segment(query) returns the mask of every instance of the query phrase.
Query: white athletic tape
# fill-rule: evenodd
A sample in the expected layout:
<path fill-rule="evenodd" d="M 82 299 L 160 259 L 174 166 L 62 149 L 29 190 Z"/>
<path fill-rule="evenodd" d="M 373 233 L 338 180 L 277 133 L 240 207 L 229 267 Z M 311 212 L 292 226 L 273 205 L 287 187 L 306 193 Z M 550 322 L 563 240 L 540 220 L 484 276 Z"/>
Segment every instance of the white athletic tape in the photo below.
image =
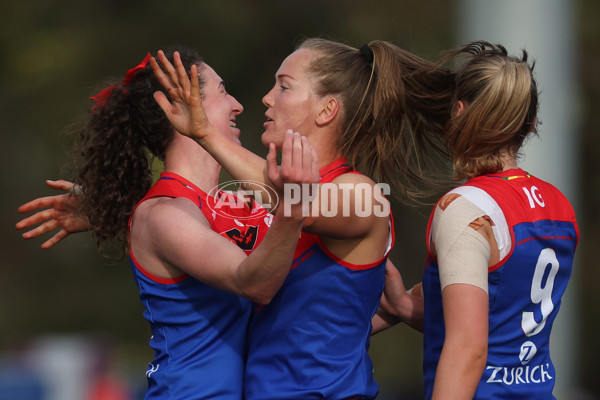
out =
<path fill-rule="evenodd" d="M 488 269 L 491 252 L 490 245 L 484 236 L 468 225 L 487 214 L 468 200 L 461 196 L 453 200 L 445 210 L 436 207 L 431 229 L 431 239 L 435 249 L 439 268 L 441 288 L 454 283 L 462 283 L 476 286 L 488 293 Z"/>

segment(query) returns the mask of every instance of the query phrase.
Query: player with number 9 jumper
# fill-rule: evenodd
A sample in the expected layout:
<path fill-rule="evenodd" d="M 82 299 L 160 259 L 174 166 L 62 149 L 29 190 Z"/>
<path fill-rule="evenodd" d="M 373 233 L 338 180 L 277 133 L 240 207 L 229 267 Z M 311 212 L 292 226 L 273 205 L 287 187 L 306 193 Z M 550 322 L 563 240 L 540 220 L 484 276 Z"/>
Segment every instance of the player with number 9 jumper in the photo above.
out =
<path fill-rule="evenodd" d="M 484 42 L 475 42 L 449 52 L 444 60 L 467 59 L 454 71 L 456 82 L 451 119 L 446 126 L 445 138 L 452 157 L 456 180 L 468 180 L 442 197 L 433 210 L 427 230 L 428 260 L 423 279 L 425 305 L 424 324 L 424 373 L 426 398 L 511 399 L 551 399 L 556 376 L 549 349 L 550 333 L 571 274 L 579 233 L 573 209 L 566 197 L 555 187 L 517 167 L 517 159 L 524 140 L 532 133 L 536 134 L 538 99 L 537 85 L 525 50 L 521 58 L 509 56 L 504 47 Z"/>

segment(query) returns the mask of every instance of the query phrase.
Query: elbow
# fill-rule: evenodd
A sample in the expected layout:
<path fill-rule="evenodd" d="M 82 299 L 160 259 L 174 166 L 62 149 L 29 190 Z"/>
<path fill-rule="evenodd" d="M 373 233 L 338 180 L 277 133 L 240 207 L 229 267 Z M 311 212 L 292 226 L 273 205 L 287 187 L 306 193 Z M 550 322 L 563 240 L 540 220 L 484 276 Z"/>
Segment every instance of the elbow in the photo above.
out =
<path fill-rule="evenodd" d="M 260 305 L 265 305 L 270 303 L 284 280 L 276 275 L 269 277 L 264 275 L 248 277 L 241 274 L 234 278 L 234 288 L 233 292 L 240 296 Z"/>
<path fill-rule="evenodd" d="M 263 305 L 269 304 L 277 293 L 287 275 L 287 269 L 280 269 L 280 271 L 276 271 L 268 274 L 263 273 L 250 276 L 245 276 L 242 274 L 238 277 L 235 278 L 236 293 L 241 296 L 255 303 Z"/>
<path fill-rule="evenodd" d="M 487 362 L 488 344 L 487 339 L 470 336 L 466 337 L 462 337 L 458 340 L 452 340 L 452 338 L 448 338 L 444 344 L 444 351 L 448 352 L 449 356 L 454 359 L 459 359 L 472 371 L 483 371 Z"/>
<path fill-rule="evenodd" d="M 250 300 L 257 304 L 263 305 L 267 305 L 272 301 L 273 297 L 274 296 L 270 296 L 260 295 L 259 296 L 255 296 L 252 298 Z"/>
<path fill-rule="evenodd" d="M 246 290 L 241 293 L 242 297 L 246 298 L 254 303 L 262 305 L 266 305 L 270 303 L 275 295 L 276 292 L 264 287 L 258 288 L 251 288 L 248 290 Z"/>
<path fill-rule="evenodd" d="M 485 367 L 487 360 L 488 345 L 487 341 L 478 343 L 476 342 L 472 343 L 470 347 L 471 351 L 470 360 L 471 358 L 473 367 L 483 371 Z"/>

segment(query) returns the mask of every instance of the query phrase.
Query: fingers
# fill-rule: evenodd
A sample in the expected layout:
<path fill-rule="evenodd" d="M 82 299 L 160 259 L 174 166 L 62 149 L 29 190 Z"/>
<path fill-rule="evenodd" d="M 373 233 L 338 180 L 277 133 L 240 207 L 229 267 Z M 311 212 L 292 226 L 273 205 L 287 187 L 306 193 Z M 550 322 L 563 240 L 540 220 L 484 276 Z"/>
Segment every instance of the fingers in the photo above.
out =
<path fill-rule="evenodd" d="M 306 138 L 301 137 L 299 133 L 295 132 L 293 136 L 292 151 L 292 158 L 291 162 L 292 172 L 292 179 L 298 181 L 302 180 L 303 176 L 303 146 Z"/>
<path fill-rule="evenodd" d="M 41 222 L 47 223 L 52 220 L 58 225 L 54 219 L 54 209 L 49 209 L 47 210 L 41 211 L 35 214 L 20 221 L 16 225 L 16 229 L 23 229 L 27 228 L 36 224 L 43 223 Z M 40 233 L 47 232 L 47 230 L 43 232 Z M 35 229 L 39 229 L 39 227 Z"/>
<path fill-rule="evenodd" d="M 22 205 L 18 209 L 18 213 L 25 213 L 39 209 L 44 208 L 53 207 L 57 203 L 61 201 L 65 195 L 55 195 L 53 196 L 48 196 L 35 199 Z M 50 187 L 54 189 L 61 190 L 67 192 L 71 192 L 71 189 L 75 186 L 72 182 L 61 180 L 54 181 L 52 180 L 46 180 L 46 184 Z"/>
<path fill-rule="evenodd" d="M 385 271 L 386 278 L 386 285 L 390 285 L 396 287 L 400 287 L 404 288 L 403 280 L 400 273 L 393 263 L 388 259 L 386 265 L 386 273 Z"/>
<path fill-rule="evenodd" d="M 196 66 L 195 64 L 191 66 L 190 76 L 191 74 L 191 91 L 192 95 L 198 94 L 196 95 L 200 96 L 200 95 L 199 74 L 197 64 Z"/>
<path fill-rule="evenodd" d="M 388 259 L 386 262 L 386 274 L 388 275 L 392 275 L 399 274 L 399 272 L 395 266 L 392 262 L 392 261 Z"/>
<path fill-rule="evenodd" d="M 159 91 L 153 93 L 153 96 L 156 102 L 167 116 L 168 118 L 171 114 L 171 104 L 165 94 Z"/>
<path fill-rule="evenodd" d="M 319 176 L 318 158 L 316 151 L 310 144 L 307 137 L 302 137 L 302 153 L 303 161 L 302 159 L 303 173 L 303 182 L 313 183 L 318 182 Z"/>
<path fill-rule="evenodd" d="M 37 237 L 46 233 L 52 231 L 60 226 L 58 222 L 54 219 L 47 221 L 41 225 L 29 231 L 23 233 L 22 236 L 25 239 L 29 239 Z"/>
<path fill-rule="evenodd" d="M 190 79 L 181 60 L 179 52 L 174 52 L 174 59 L 175 69 L 177 77 L 177 83 L 185 92 L 189 92 L 191 84 L 190 83 Z M 194 70 L 194 68 L 191 69 Z"/>
<path fill-rule="evenodd" d="M 63 229 L 61 229 L 58 233 L 48 240 L 41 245 L 42 250 L 43 249 L 48 249 L 54 246 L 68 235 L 67 231 Z"/>
<path fill-rule="evenodd" d="M 279 176 L 280 187 L 284 187 L 288 184 L 293 186 L 292 191 L 296 191 L 300 185 L 301 194 L 303 201 L 300 202 L 284 203 L 291 208 L 286 208 L 291 214 L 303 218 L 310 216 L 310 206 L 316 194 L 312 192 L 318 187 L 313 183 L 318 182 L 319 177 L 318 170 L 318 158 L 315 150 L 310 144 L 307 138 L 291 130 L 287 130 L 281 150 L 282 154 Z M 275 147 L 271 144 L 270 151 L 270 157 L 274 157 Z M 267 162 L 275 163 L 272 159 Z M 288 200 L 286 195 L 285 202 Z M 273 169 L 272 165 L 269 169 Z"/>
<path fill-rule="evenodd" d="M 150 61 L 151 68 L 155 76 L 163 88 L 168 92 L 172 90 L 173 88 L 172 82 L 169 78 L 161 68 L 155 58 L 151 56 Z M 163 51 L 159 51 L 158 54 L 159 59 L 164 58 L 165 62 L 170 64 L 164 55 Z M 163 63 L 163 61 L 160 62 Z"/>
<path fill-rule="evenodd" d="M 160 65 L 160 66 L 153 57 L 150 60 L 151 67 L 155 75 L 161 84 L 169 94 L 178 89 L 189 92 L 191 87 L 195 87 L 193 81 L 197 81 L 195 86 L 199 88 L 198 77 L 193 74 L 191 83 L 185 67 L 182 62 L 179 52 L 173 52 L 173 64 L 169 61 L 162 50 L 159 50 L 157 55 Z M 193 66 L 191 70 L 195 70 Z M 155 99 L 158 100 L 155 95 Z"/>
<path fill-rule="evenodd" d="M 303 140 L 299 133 L 288 129 L 282 147 L 281 169 L 284 180 L 291 182 L 296 182 L 302 179 L 303 155 Z"/>
<path fill-rule="evenodd" d="M 72 189 L 74 185 L 74 183 L 69 181 L 63 180 L 46 180 L 46 184 L 53 189 L 62 190 L 66 192 L 70 192 Z"/>
<path fill-rule="evenodd" d="M 54 201 L 59 197 L 65 195 L 59 195 L 57 196 L 49 196 L 35 199 L 29 202 L 22 205 L 18 208 L 18 213 L 25 213 L 37 210 L 42 208 L 46 208 L 54 206 Z"/>
<path fill-rule="evenodd" d="M 191 65 L 189 75 L 178 52 L 173 53 L 173 63 L 169 62 L 163 52 L 159 51 L 157 56 L 158 61 L 151 59 L 151 66 L 158 80 L 165 89 L 166 94 L 159 91 L 154 92 L 153 97 L 177 131 L 182 134 L 200 140 L 205 138 L 210 130 L 210 124 L 203 108 L 198 71 L 199 67 L 195 64 Z"/>
<path fill-rule="evenodd" d="M 292 165 L 293 147 L 293 140 L 294 138 L 292 130 L 287 130 L 285 136 L 284 141 L 282 145 L 281 151 L 282 155 L 281 160 L 281 172 L 287 177 L 291 170 Z"/>
<path fill-rule="evenodd" d="M 41 208 L 47 207 L 48 206 L 40 205 L 40 202 L 47 198 L 39 198 L 41 199 L 36 199 L 22 205 L 17 208 L 19 209 L 17 209 L 19 213 L 25 213 Z M 21 229 L 18 226 L 25 220 L 21 220 L 17 225 L 17 228 Z"/>
<path fill-rule="evenodd" d="M 37 222 L 36 223 L 37 214 L 32 216 L 31 216 L 21 220 L 15 224 L 16 229 L 24 229 L 36 224 Z"/>
<path fill-rule="evenodd" d="M 176 82 L 178 81 L 178 77 L 177 72 L 175 68 L 167 58 L 162 50 L 159 50 L 157 54 L 158 59 L 163 69 L 158 68 L 160 69 L 162 78 L 157 74 L 157 78 L 166 90 L 169 91 L 176 87 Z M 152 58 L 151 61 L 152 64 Z M 154 66 L 153 69 L 154 72 Z"/>
<path fill-rule="evenodd" d="M 269 143 L 269 151 L 266 158 L 267 162 L 267 173 L 270 181 L 279 187 L 280 180 L 279 169 L 277 165 L 277 158 L 276 147 L 274 143 Z"/>
<path fill-rule="evenodd" d="M 173 97 L 173 93 L 174 89 L 173 85 L 171 81 L 163 71 L 159 65 L 154 57 L 151 57 L 150 62 L 151 67 L 155 76 L 163 88 Z M 167 116 L 171 115 L 170 114 L 171 108 L 171 104 L 168 98 L 163 92 L 159 91 L 154 91 L 153 96 L 156 102 Z M 164 57 L 164 53 L 159 50 L 158 57 Z M 165 61 L 168 63 L 168 60 Z"/>
<path fill-rule="evenodd" d="M 307 138 L 292 130 L 288 130 L 282 146 L 281 173 L 283 179 L 288 182 L 294 182 L 313 183 L 318 182 L 319 176 L 319 172 L 318 157 L 315 149 L 310 144 Z"/>

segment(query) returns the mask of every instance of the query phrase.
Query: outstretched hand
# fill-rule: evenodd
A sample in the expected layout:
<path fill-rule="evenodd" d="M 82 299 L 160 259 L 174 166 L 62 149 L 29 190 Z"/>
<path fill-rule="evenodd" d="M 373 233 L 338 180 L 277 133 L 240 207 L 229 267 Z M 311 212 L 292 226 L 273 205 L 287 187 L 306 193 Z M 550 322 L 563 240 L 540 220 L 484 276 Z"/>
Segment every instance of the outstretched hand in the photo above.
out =
<path fill-rule="evenodd" d="M 212 132 L 217 130 L 210 123 L 203 108 L 199 83 L 198 68 L 195 64 L 191 66 L 190 75 L 186 71 L 178 52 L 174 52 L 174 64 L 169 61 L 161 49 L 157 56 L 162 68 L 153 56 L 150 60 L 150 65 L 156 77 L 172 101 L 162 92 L 158 91 L 154 93 L 154 98 L 164 112 L 166 116 L 177 131 L 200 142 Z"/>
<path fill-rule="evenodd" d="M 61 190 L 67 193 L 58 195 L 38 198 L 20 206 L 17 210 L 21 213 L 25 213 L 42 209 L 47 208 L 19 221 L 16 225 L 16 229 L 24 229 L 29 228 L 36 224 L 42 224 L 35 228 L 23 233 L 22 236 L 25 239 L 30 239 L 52 231 L 57 228 L 61 228 L 56 234 L 42 244 L 41 249 L 49 249 L 69 235 L 73 233 L 83 232 L 89 230 L 89 222 L 86 217 L 77 214 L 78 203 L 78 199 L 73 193 L 76 188 L 74 184 L 70 182 L 62 180 L 55 181 L 47 180 L 47 185 L 54 189 Z"/>

